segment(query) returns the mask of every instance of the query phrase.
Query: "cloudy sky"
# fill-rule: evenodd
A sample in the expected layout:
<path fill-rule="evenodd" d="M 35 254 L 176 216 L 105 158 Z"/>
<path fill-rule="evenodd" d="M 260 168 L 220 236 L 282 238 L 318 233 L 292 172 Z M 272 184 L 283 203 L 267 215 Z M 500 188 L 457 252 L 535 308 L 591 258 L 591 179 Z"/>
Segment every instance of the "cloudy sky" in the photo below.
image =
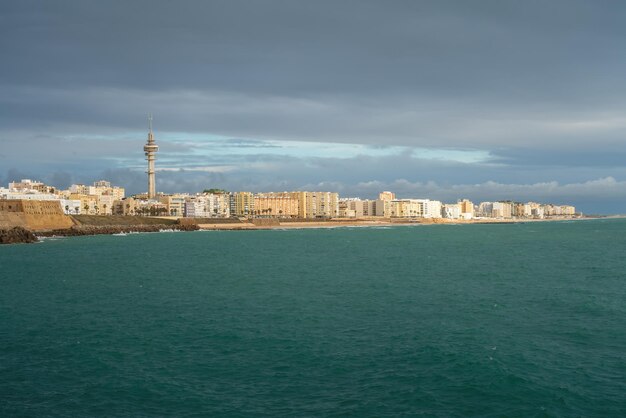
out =
<path fill-rule="evenodd" d="M 157 163 L 157 190 L 194 192 L 211 187 L 256 191 L 308 189 L 338 191 L 344 196 L 374 197 L 380 190 L 393 190 L 401 197 L 431 198 L 452 201 L 466 197 L 476 201 L 506 199 L 572 203 L 587 213 L 626 213 L 626 3 L 620 1 L 534 0 L 452 1 L 286 0 L 162 1 L 45 1 L 9 0 L 0 2 L 0 180 L 3 184 L 22 177 L 36 178 L 60 187 L 107 178 L 134 194 L 147 188 L 142 146 L 146 138 L 148 112 L 154 115 L 155 136 L 160 147 Z"/>

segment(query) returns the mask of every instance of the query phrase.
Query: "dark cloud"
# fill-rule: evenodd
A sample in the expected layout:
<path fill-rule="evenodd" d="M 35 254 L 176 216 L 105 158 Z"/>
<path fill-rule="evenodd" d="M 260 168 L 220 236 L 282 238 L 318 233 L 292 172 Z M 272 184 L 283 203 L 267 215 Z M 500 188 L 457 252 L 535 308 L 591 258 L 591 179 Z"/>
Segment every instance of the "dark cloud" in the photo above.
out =
<path fill-rule="evenodd" d="M 228 188 L 292 188 L 323 183 L 355 191 L 361 182 L 378 181 L 388 184 L 404 179 L 412 184 L 433 181 L 440 187 L 470 182 L 506 184 L 585 184 L 600 188 L 595 179 L 626 179 L 623 167 L 626 124 L 626 48 L 626 4 L 618 1 L 595 2 L 590 0 L 518 1 L 483 0 L 475 2 L 443 0 L 419 1 L 247 1 L 239 0 L 199 1 L 24 1 L 0 2 L 0 169 L 16 168 L 62 183 L 89 180 L 103 173 L 114 176 L 130 189 L 140 189 L 143 157 L 138 141 L 145 140 L 145 113 L 154 112 L 161 168 L 186 170 L 160 172 L 164 187 L 198 189 L 206 182 L 224 182 Z M 392 145 L 450 150 L 479 150 L 490 154 L 491 160 L 465 164 L 412 158 L 408 155 L 350 158 L 282 158 L 278 141 L 366 144 L 375 147 Z M 275 149 L 275 154 L 242 155 L 210 154 L 208 150 L 222 145 L 243 150 Z M 208 138 L 188 140 L 175 137 L 192 133 Z M 225 136 L 226 142 L 211 144 L 209 137 Z"/>
<path fill-rule="evenodd" d="M 356 91 L 426 91 L 436 96 L 466 94 L 516 93 L 523 96 L 546 95 L 555 90 L 571 92 L 571 80 L 583 81 L 578 90 L 606 88 L 620 72 L 606 63 L 624 65 L 622 52 L 624 5 L 618 2 L 598 3 L 576 0 L 544 2 L 481 1 L 477 3 L 458 1 L 401 1 L 392 3 L 377 1 L 274 1 L 252 2 L 239 0 L 170 2 L 145 0 L 124 2 L 26 1 L 4 3 L 2 9 L 4 34 L 2 47 L 14 58 L 1 74 L 24 84 L 91 86 L 125 87 L 147 89 L 202 89 L 218 87 L 230 91 L 274 93 Z M 47 71 L 41 71 L 40 64 L 45 63 Z M 538 88 L 551 86 L 548 92 Z"/>

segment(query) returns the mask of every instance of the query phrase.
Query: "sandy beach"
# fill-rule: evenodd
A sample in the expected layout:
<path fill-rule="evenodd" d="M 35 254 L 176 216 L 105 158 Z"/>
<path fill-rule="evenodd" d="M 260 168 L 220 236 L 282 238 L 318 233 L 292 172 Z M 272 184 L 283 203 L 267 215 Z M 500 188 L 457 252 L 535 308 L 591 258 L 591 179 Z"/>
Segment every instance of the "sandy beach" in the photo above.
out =
<path fill-rule="evenodd" d="M 198 223 L 199 230 L 252 230 L 285 229 L 326 228 L 351 227 L 377 227 L 400 226 L 431 225 L 455 225 L 478 224 L 506 224 L 528 222 L 547 222 L 586 219 L 584 218 L 561 218 L 539 219 L 487 219 L 455 220 L 442 218 L 434 219 L 392 219 L 388 218 L 380 219 L 355 219 L 337 218 L 337 219 L 314 221 L 301 222 L 295 221 L 283 221 L 276 219 L 272 219 L 273 222 L 258 222 L 258 220 L 236 223 Z"/>

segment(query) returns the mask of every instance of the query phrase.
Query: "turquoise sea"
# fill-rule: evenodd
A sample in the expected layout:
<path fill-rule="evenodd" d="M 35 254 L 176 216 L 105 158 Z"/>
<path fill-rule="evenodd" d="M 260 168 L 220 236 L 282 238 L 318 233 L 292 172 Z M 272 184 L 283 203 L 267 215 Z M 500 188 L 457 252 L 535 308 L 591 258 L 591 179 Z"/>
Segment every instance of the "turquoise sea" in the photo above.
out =
<path fill-rule="evenodd" d="M 502 225 L 425 226 L 256 231 L 222 231 L 63 238 L 37 244 L 0 247 L 0 417 L 161 416 L 252 417 L 313 416 L 393 417 L 397 416 L 626 417 L 626 219 Z"/>

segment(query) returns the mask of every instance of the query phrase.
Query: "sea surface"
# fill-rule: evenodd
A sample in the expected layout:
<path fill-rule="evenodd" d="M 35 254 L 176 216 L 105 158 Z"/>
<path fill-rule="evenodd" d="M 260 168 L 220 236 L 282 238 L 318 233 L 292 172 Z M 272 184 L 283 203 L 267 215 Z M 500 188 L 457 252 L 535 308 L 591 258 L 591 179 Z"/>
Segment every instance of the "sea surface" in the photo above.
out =
<path fill-rule="evenodd" d="M 626 219 L 493 225 L 448 225 L 290 230 L 187 232 L 49 239 L 39 244 L 0 246 L 0 417 L 165 416 L 248 417 L 317 416 L 392 417 L 400 416 L 571 417 L 626 417 Z"/>

